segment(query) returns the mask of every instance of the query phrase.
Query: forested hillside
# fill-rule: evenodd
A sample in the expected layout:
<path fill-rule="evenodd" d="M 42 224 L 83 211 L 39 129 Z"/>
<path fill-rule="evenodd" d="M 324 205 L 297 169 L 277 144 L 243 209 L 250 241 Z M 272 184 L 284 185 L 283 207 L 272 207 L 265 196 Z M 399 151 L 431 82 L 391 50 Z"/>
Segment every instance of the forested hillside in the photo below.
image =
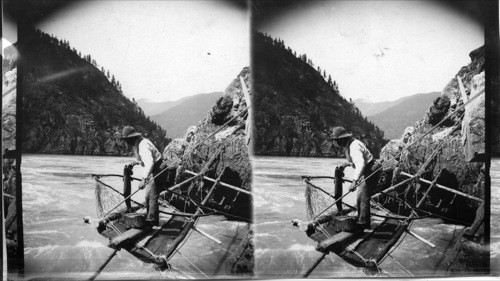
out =
<path fill-rule="evenodd" d="M 354 104 L 340 95 L 337 84 L 326 71 L 317 66 L 305 55 L 298 55 L 280 39 L 275 39 L 261 33 L 254 33 L 253 40 L 254 93 L 255 145 L 254 150 L 257 155 L 318 156 L 341 156 L 342 152 L 338 149 L 334 148 L 328 138 L 331 128 L 335 126 L 343 126 L 366 144 L 376 156 L 386 142 L 383 132 L 365 118 Z"/>
<path fill-rule="evenodd" d="M 89 155 L 123 155 L 129 153 L 125 144 L 117 138 L 124 125 L 131 125 L 151 139 L 161 149 L 167 145 L 166 131 L 146 117 L 140 107 L 124 95 L 120 82 L 103 67 L 99 67 L 96 61 L 89 55 L 82 55 L 65 40 L 54 37 L 31 28 L 23 31 L 24 39 L 20 51 L 25 63 L 23 87 L 22 127 L 23 151 L 35 153 L 53 153 Z"/>

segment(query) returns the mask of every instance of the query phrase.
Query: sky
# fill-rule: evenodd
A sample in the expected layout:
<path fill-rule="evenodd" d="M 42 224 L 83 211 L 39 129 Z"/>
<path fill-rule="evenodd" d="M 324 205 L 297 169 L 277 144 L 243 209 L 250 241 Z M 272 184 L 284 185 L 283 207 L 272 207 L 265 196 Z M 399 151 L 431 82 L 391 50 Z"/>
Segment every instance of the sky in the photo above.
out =
<path fill-rule="evenodd" d="M 469 53 L 484 44 L 484 30 L 481 24 L 453 9 L 431 1 L 308 1 L 281 10 L 271 11 L 263 11 L 256 20 L 255 26 L 258 31 L 283 39 L 285 43 L 299 54 L 307 54 L 314 64 L 326 70 L 338 84 L 341 95 L 348 98 L 369 100 L 375 102 L 392 101 L 405 96 L 443 90 L 446 85 L 462 67 L 470 63 Z"/>
<path fill-rule="evenodd" d="M 17 42 L 17 26 L 16 22 L 9 17 L 10 16 L 4 14 L 2 18 L 2 50 L 13 44 Z"/>
<path fill-rule="evenodd" d="M 65 39 L 83 55 L 88 54 L 107 70 L 120 82 L 125 95 L 136 100 L 147 99 L 156 102 L 177 100 L 183 97 L 203 93 L 223 91 L 245 66 L 249 66 L 249 14 L 244 8 L 222 1 L 129 1 L 83 1 L 67 6 L 39 22 L 37 28 L 60 39 Z"/>

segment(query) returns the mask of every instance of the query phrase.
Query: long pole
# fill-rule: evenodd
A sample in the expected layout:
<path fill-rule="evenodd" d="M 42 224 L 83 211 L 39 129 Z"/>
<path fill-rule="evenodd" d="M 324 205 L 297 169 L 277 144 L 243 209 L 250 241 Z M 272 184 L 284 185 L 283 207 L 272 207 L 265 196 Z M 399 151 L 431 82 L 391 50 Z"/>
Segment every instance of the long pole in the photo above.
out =
<path fill-rule="evenodd" d="M 237 191 L 245 193 L 249 195 L 252 195 L 252 192 L 245 190 L 229 184 L 223 182 L 219 182 L 220 185 L 228 188 L 233 189 Z M 184 172 L 192 175 L 197 176 L 198 174 L 194 172 L 189 170 L 185 170 Z M 217 181 L 215 179 L 205 176 L 203 176 L 203 178 L 209 181 L 213 182 Z"/>
<path fill-rule="evenodd" d="M 198 219 L 198 215 L 202 212 L 200 208 L 198 208 L 191 218 L 187 218 L 184 226 L 181 232 L 176 238 L 168 250 L 165 255 L 167 260 L 168 261 L 181 242 L 182 242 L 187 235 L 189 231 L 194 225 L 197 219 Z M 209 191 L 207 195 L 202 202 L 201 205 L 205 205 L 214 189 L 216 188 L 216 184 L 214 184 Z"/>
<path fill-rule="evenodd" d="M 109 211 L 102 217 L 105 217 L 111 213 L 114 210 L 129 199 L 138 192 L 138 191 L 142 189 L 140 188 L 138 189 L 128 196 L 122 201 Z M 151 179 L 144 184 L 145 187 L 148 184 L 165 171 L 172 167 L 180 160 L 176 160 L 175 162 L 171 164 L 156 175 Z"/>
<path fill-rule="evenodd" d="M 456 190 L 450 188 L 439 184 L 435 184 L 435 186 L 441 189 L 446 190 L 453 193 L 460 195 L 473 200 L 483 203 L 484 201 L 481 199 L 470 195 Z M 422 183 L 432 184 L 432 182 L 421 178 L 419 178 L 419 181 L 424 182 Z M 401 175 L 403 175 L 407 177 L 416 177 L 412 175 L 404 172 L 401 172 Z"/>
<path fill-rule="evenodd" d="M 88 280 L 94 280 L 101 272 L 111 260 L 117 253 L 119 250 L 120 249 L 115 249 L 113 252 L 99 268 Z"/>
<path fill-rule="evenodd" d="M 305 278 L 307 278 L 314 270 L 326 256 L 328 253 L 327 251 L 326 253 L 322 253 L 324 254 L 314 263 L 312 267 L 307 270 L 302 277 Z"/>
<path fill-rule="evenodd" d="M 207 171 L 209 167 L 218 155 L 219 155 L 223 148 L 223 146 L 219 147 L 216 151 L 205 165 L 198 174 L 182 182 L 171 187 L 167 190 L 160 193 L 160 196 L 162 196 L 168 192 L 173 191 L 190 182 L 203 176 L 206 171 Z"/>

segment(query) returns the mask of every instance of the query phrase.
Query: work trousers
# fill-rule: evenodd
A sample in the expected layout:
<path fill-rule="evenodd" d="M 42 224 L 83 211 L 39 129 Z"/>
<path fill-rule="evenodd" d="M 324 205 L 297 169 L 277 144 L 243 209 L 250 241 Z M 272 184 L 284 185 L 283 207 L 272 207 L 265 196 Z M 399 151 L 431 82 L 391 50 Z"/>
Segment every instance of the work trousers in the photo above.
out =
<path fill-rule="evenodd" d="M 159 222 L 159 206 L 158 202 L 159 198 L 159 195 L 161 191 L 161 184 L 160 180 L 161 176 L 159 176 L 149 183 L 146 190 L 145 205 L 146 205 L 147 215 L 146 220 L 148 221 Z M 161 172 L 161 167 L 162 161 L 161 159 L 156 162 L 153 168 L 152 177 L 154 177 Z"/>
<path fill-rule="evenodd" d="M 370 199 L 377 187 L 378 182 L 381 172 L 376 170 L 380 168 L 380 163 L 374 160 L 365 166 L 363 175 L 366 180 L 361 184 L 357 188 L 357 208 L 358 212 L 357 223 L 364 225 L 369 226 L 371 221 L 370 204 Z"/>

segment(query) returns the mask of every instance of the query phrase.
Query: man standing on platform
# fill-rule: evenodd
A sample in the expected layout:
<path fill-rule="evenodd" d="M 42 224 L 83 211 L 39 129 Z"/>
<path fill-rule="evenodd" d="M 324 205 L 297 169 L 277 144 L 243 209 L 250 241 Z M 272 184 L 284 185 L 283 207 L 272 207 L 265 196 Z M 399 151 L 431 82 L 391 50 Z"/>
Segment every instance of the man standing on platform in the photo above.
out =
<path fill-rule="evenodd" d="M 349 189 L 352 192 L 357 190 L 357 210 L 358 215 L 356 225 L 359 230 L 370 229 L 370 198 L 377 186 L 380 175 L 380 164 L 376 161 L 371 153 L 362 142 L 354 138 L 352 134 L 347 132 L 347 130 L 343 127 L 340 126 L 333 128 L 331 138 L 335 146 L 343 148 L 346 158 L 348 162 L 342 165 L 343 168 L 348 167 L 352 167 L 355 169 L 353 179 Z"/>
<path fill-rule="evenodd" d="M 371 153 L 362 142 L 354 138 L 352 134 L 348 132 L 345 128 L 339 126 L 332 129 L 332 133 L 330 138 L 335 146 L 343 148 L 346 158 L 348 162 L 343 164 L 336 169 L 336 173 L 339 172 L 343 174 L 342 171 L 347 167 L 352 167 L 355 169 L 353 179 L 349 189 L 352 192 L 357 190 L 357 212 L 356 231 L 362 231 L 365 229 L 370 229 L 371 220 L 370 207 L 370 198 L 377 186 L 380 175 L 380 163 L 376 161 Z M 315 231 L 316 226 L 331 220 L 333 216 L 340 215 L 343 211 L 340 204 L 337 204 L 338 212 L 324 215 L 308 223 L 306 232 L 308 236 L 312 235 Z M 336 190 L 336 198 L 339 198 L 343 195 L 341 190 Z"/>
<path fill-rule="evenodd" d="M 130 168 L 136 165 L 142 165 L 144 168 L 142 179 L 139 185 L 139 189 L 145 188 L 147 183 L 148 188 L 146 191 L 146 208 L 147 212 L 146 223 L 146 227 L 159 226 L 159 209 L 158 202 L 160 190 L 160 179 L 156 176 L 161 172 L 162 156 L 161 154 L 151 141 L 145 138 L 131 126 L 125 126 L 123 130 L 121 139 L 125 140 L 129 147 L 133 147 L 134 154 L 136 159 L 129 164 Z"/>

